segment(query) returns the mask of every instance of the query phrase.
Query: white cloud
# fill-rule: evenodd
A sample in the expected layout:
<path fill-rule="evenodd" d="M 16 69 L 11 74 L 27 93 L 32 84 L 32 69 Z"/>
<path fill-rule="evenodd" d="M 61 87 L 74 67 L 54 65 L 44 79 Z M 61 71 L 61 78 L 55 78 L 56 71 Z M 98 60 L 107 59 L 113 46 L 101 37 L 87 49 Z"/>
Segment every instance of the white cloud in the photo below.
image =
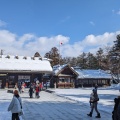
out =
<path fill-rule="evenodd" d="M 42 55 L 40 56 L 44 56 L 45 53 L 50 51 L 52 47 L 56 47 L 59 48 L 59 44 L 61 40 L 65 45 L 68 41 L 69 43 L 69 37 L 64 36 L 60 35 L 49 37 L 38 37 L 33 34 L 25 34 L 22 36 L 18 37 L 17 35 L 6 30 L 0 30 L 0 49 L 3 49 L 5 54 L 24 55 L 29 56 L 27 55 L 32 56 L 33 56 L 35 52 L 38 52 Z"/>
<path fill-rule="evenodd" d="M 1 20 L 0 21 L 0 27 L 4 27 L 8 24 L 7 23 Z"/>
<path fill-rule="evenodd" d="M 115 13 L 115 10 L 113 8 L 112 13 Z"/>
<path fill-rule="evenodd" d="M 89 22 L 89 23 L 94 26 L 95 26 L 95 23 L 92 21 Z"/>
<path fill-rule="evenodd" d="M 46 55 L 44 54 L 50 51 L 52 47 L 57 47 L 59 50 L 59 43 L 61 42 L 64 44 L 60 46 L 60 52 L 63 58 L 64 57 L 68 56 L 70 57 L 74 57 L 78 56 L 83 52 L 90 52 L 95 53 L 100 47 L 102 48 L 108 45 L 112 45 L 114 44 L 113 41 L 117 39 L 116 38 L 117 34 L 120 34 L 120 31 L 115 32 L 113 33 L 109 33 L 107 32 L 101 35 L 96 35 L 98 36 L 93 35 L 89 35 L 87 36 L 82 40 L 76 42 L 71 45 L 69 44 L 70 38 L 66 36 L 60 35 L 48 37 L 39 37 L 33 34 L 25 34 L 22 36 L 20 36 L 20 37 L 15 34 L 10 32 L 11 31 L 4 30 L 0 30 L 0 49 L 2 49 L 4 50 L 4 54 L 20 55 L 31 56 L 32 56 L 36 53 L 34 52 L 39 52 L 41 56 L 42 56 Z"/>
<path fill-rule="evenodd" d="M 118 13 L 116 14 L 120 15 L 120 10 L 116 12 Z"/>
<path fill-rule="evenodd" d="M 72 17 L 68 16 L 66 17 L 59 22 L 62 23 L 63 23 L 67 21 Z"/>
<path fill-rule="evenodd" d="M 116 33 L 109 33 L 107 32 L 102 35 L 94 36 L 95 35 L 91 35 L 85 36 L 87 37 L 83 40 L 83 44 L 87 45 L 88 46 L 102 46 L 106 44 L 112 44 L 113 40 L 115 37 Z"/>
<path fill-rule="evenodd" d="M 65 45 L 62 49 L 61 47 L 62 51 L 61 54 L 62 52 L 64 56 L 72 56 L 70 57 L 75 56 L 77 56 L 81 54 L 83 52 L 87 52 L 96 53 L 96 51 L 100 48 L 105 48 L 107 46 L 111 46 L 115 43 L 113 41 L 117 40 L 116 39 L 116 37 L 119 33 L 120 35 L 120 31 L 116 31 L 118 32 L 110 33 L 107 32 L 102 35 L 96 35 L 98 36 L 93 35 L 89 35 L 85 37 L 86 38 L 81 41 L 79 41 L 75 43 L 72 45 L 67 45 L 69 44 Z"/>
<path fill-rule="evenodd" d="M 120 9 L 118 10 L 114 10 L 113 8 L 112 13 L 120 15 Z"/>

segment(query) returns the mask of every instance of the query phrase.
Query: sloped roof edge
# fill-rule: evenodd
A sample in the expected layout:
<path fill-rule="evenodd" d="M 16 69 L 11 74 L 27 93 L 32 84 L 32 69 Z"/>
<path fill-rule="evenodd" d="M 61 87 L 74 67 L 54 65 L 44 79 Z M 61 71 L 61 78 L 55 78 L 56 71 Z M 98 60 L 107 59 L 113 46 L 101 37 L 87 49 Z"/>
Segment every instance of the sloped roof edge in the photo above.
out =
<path fill-rule="evenodd" d="M 79 74 L 75 70 L 71 68 L 69 64 L 64 65 L 60 70 L 57 71 L 57 73 L 55 75 L 58 76 L 66 67 L 69 67 L 78 76 Z M 59 68 L 58 69 L 59 69 Z"/>

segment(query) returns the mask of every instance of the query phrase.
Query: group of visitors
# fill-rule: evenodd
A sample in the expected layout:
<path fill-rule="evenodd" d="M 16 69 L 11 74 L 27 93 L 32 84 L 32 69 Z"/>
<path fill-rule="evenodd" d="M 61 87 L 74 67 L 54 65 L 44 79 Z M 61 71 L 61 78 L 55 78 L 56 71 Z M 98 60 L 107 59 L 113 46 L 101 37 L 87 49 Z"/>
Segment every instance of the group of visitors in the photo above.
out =
<path fill-rule="evenodd" d="M 20 82 L 19 81 L 18 86 L 19 93 L 23 93 L 26 87 L 26 83 L 22 82 Z M 15 88 L 17 88 L 17 85 L 15 85 Z"/>
<path fill-rule="evenodd" d="M 20 95 L 19 97 L 19 93 L 17 89 L 15 89 L 13 93 L 14 93 L 13 99 L 12 100 L 8 108 L 9 109 L 7 110 L 12 112 L 12 120 L 20 120 L 19 117 L 19 113 L 21 112 L 22 108 L 22 101 Z M 98 111 L 97 107 L 99 99 L 97 91 L 98 85 L 96 84 L 90 95 L 90 105 L 91 109 L 89 114 L 86 114 L 90 117 L 92 117 L 93 112 L 94 108 L 97 114 L 96 118 L 101 118 L 100 112 Z M 35 91 L 35 97 L 37 98 L 41 97 L 39 95 L 39 93 L 42 89 L 42 83 L 35 83 L 37 84 L 33 83 L 33 85 L 31 82 L 30 86 L 29 91 L 30 98 L 33 98 L 33 94 Z M 114 108 L 112 114 L 112 120 L 120 120 L 120 95 L 119 97 L 114 99 Z"/>
<path fill-rule="evenodd" d="M 29 90 L 29 94 L 30 98 L 33 98 L 33 93 L 35 93 L 35 97 L 38 98 L 41 96 L 39 94 L 40 92 L 43 88 L 43 87 L 42 83 L 35 83 L 37 84 L 33 83 L 33 85 L 31 82 Z"/>

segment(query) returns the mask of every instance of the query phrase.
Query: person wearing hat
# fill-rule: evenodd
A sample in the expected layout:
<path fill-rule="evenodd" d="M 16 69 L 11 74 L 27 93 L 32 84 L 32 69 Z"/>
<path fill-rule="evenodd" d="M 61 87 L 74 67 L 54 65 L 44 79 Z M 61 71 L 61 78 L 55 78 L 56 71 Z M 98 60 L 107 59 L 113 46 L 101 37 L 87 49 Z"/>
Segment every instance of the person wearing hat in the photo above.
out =
<path fill-rule="evenodd" d="M 97 108 L 97 106 L 99 99 L 97 92 L 94 88 L 93 90 L 93 98 L 94 98 L 92 102 L 91 100 L 92 103 L 91 110 L 89 114 L 86 114 L 91 117 L 92 117 L 93 112 L 94 108 L 97 113 L 96 119 L 97 118 L 101 118 L 101 116 Z"/>
<path fill-rule="evenodd" d="M 18 90 L 14 90 L 13 94 L 14 94 L 11 102 L 8 108 L 9 109 L 7 110 L 12 112 L 12 120 L 20 120 L 19 117 L 18 113 L 20 113 L 22 108 L 22 102 L 21 98 L 18 93 Z"/>

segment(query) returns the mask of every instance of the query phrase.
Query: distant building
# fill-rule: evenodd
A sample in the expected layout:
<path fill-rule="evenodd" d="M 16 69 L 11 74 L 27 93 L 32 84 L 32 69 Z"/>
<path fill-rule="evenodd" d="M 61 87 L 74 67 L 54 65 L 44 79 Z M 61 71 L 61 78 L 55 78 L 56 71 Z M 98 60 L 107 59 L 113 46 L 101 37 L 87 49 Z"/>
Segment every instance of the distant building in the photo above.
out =
<path fill-rule="evenodd" d="M 14 87 L 16 83 L 21 82 L 25 82 L 28 87 L 30 82 L 35 82 L 36 80 L 40 80 L 38 81 L 42 82 L 43 76 L 46 73 L 52 73 L 52 68 L 48 59 L 39 57 L 34 57 L 18 56 L 16 56 L 4 55 L 0 56 L 0 88 L 4 88 L 6 87 L 10 88 Z"/>
<path fill-rule="evenodd" d="M 56 84 L 56 87 L 59 88 L 71 88 L 75 87 L 75 82 L 77 78 L 78 74 L 75 70 L 70 67 L 70 65 L 66 64 L 64 65 L 59 66 L 61 65 L 59 65 L 53 66 L 53 74 L 51 78 L 51 87 L 54 87 L 54 84 Z"/>
<path fill-rule="evenodd" d="M 106 71 L 98 69 L 100 70 L 82 69 L 84 70 L 79 69 L 75 69 L 76 71 L 79 75 L 76 81 L 76 87 L 92 87 L 96 84 L 99 86 L 110 86 L 111 84 L 111 80 L 112 78 L 111 74 L 110 74 Z"/>
<path fill-rule="evenodd" d="M 110 74 L 103 70 L 81 70 L 81 69 L 77 67 L 73 68 L 71 67 L 67 64 L 65 65 L 58 66 L 60 65 L 53 66 L 53 74 L 50 79 L 51 79 L 51 87 L 55 86 L 54 85 L 55 82 L 58 88 L 64 88 L 77 87 L 75 88 L 80 87 L 91 87 L 95 85 L 93 84 L 98 84 L 98 86 L 109 86 L 111 83 L 111 74 Z"/>

